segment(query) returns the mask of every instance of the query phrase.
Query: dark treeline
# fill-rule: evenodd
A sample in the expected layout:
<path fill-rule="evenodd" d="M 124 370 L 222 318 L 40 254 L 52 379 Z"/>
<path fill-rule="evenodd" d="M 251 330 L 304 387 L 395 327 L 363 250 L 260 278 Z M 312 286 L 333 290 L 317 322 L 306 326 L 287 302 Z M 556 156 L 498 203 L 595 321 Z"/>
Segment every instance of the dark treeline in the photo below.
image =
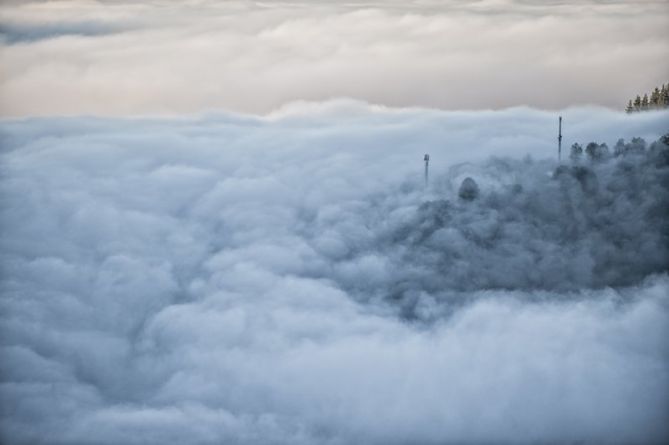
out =
<path fill-rule="evenodd" d="M 649 94 L 647 93 L 642 96 L 637 95 L 635 99 L 629 101 L 625 111 L 628 113 L 669 108 L 669 84 L 663 84 L 661 88 L 656 88 Z"/>
<path fill-rule="evenodd" d="M 669 144 L 669 133 L 662 136 L 659 140 L 648 145 L 644 139 L 640 137 L 636 137 L 627 142 L 623 139 L 619 139 L 611 151 L 606 143 L 599 144 L 595 142 L 591 142 L 586 145 L 585 150 L 579 143 L 575 143 L 571 146 L 570 153 L 570 159 L 574 162 L 579 162 L 584 156 L 593 161 L 599 161 L 607 159 L 612 155 L 616 157 L 634 154 L 644 153 L 648 151 L 651 153 L 660 152 L 660 148 L 666 148 Z M 661 153 L 667 154 L 666 150 Z"/>

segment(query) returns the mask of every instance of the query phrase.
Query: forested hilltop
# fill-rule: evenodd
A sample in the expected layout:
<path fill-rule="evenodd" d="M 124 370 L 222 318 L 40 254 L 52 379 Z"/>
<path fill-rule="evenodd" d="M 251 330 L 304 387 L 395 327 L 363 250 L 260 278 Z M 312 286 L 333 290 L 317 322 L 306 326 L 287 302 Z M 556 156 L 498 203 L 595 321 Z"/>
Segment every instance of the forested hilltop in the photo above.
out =
<path fill-rule="evenodd" d="M 647 152 L 652 155 L 657 155 L 664 159 L 664 164 L 669 166 L 669 132 L 661 137 L 658 141 L 654 141 L 649 146 L 644 139 L 639 137 L 632 138 L 630 142 L 626 142 L 623 138 L 618 140 L 613 149 L 613 156 L 618 157 L 630 154 Z M 604 160 L 610 157 L 611 153 L 606 143 L 599 144 L 595 142 L 590 142 L 584 149 L 579 143 L 575 143 L 571 146 L 570 153 L 570 159 L 574 162 L 579 162 L 585 153 L 589 160 L 594 161 Z"/>
<path fill-rule="evenodd" d="M 656 87 L 650 94 L 646 93 L 643 96 L 637 95 L 635 99 L 629 101 L 626 110 L 627 113 L 631 113 L 635 112 L 653 110 L 669 108 L 669 82 L 667 85 L 663 84 L 661 88 Z"/>

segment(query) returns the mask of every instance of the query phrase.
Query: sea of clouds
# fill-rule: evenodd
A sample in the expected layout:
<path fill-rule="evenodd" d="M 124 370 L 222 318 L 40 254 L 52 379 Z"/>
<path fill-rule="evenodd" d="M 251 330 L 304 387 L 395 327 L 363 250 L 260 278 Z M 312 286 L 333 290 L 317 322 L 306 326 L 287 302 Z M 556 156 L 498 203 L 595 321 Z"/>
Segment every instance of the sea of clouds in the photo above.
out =
<path fill-rule="evenodd" d="M 294 103 L 263 117 L 226 113 L 176 118 L 37 118 L 2 121 L 0 164 L 0 293 L 0 439 L 7 444 L 261 444 L 660 443 L 669 436 L 669 324 L 668 227 L 669 167 L 662 156 L 633 154 L 605 162 L 556 171 L 556 114 L 519 107 L 496 112 L 450 112 L 420 109 L 391 109 L 345 100 L 322 103 Z M 618 138 L 644 137 L 649 143 L 667 132 L 668 112 L 626 114 L 593 108 L 563 110 L 565 143 L 597 141 L 613 146 Z M 467 176 L 475 180 L 480 192 L 474 200 L 462 199 L 457 192 Z M 431 154 L 429 186 L 423 186 L 423 154 Z"/>
<path fill-rule="evenodd" d="M 321 101 L 345 96 L 394 107 L 416 106 L 455 109 L 505 108 L 522 105 L 558 109 L 576 104 L 596 104 L 623 110 L 629 99 L 666 83 L 669 67 L 669 4 L 664 0 L 344 0 L 179 0 L 3 0 L 0 4 L 0 116 L 69 115 L 89 114 L 122 116 L 149 113 L 181 114 L 221 108 L 241 112 L 266 113 L 294 100 Z"/>

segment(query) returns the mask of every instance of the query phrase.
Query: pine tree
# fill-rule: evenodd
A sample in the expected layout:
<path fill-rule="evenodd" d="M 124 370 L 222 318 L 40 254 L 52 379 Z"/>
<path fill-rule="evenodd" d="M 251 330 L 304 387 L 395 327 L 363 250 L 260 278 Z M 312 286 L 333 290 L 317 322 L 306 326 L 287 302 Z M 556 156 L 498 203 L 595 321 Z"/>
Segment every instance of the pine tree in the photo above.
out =
<path fill-rule="evenodd" d="M 656 87 L 651 94 L 650 99 L 650 104 L 651 108 L 656 109 L 660 107 L 660 99 L 661 97 L 659 88 Z"/>
<path fill-rule="evenodd" d="M 649 93 L 644 93 L 643 98 L 638 94 L 635 99 L 629 101 L 625 109 L 627 113 L 645 110 L 651 110 L 669 108 L 669 83 L 667 84 L 662 84 L 662 88 L 656 87 Z"/>
<path fill-rule="evenodd" d="M 625 110 L 628 114 L 633 112 L 634 110 L 634 109 L 633 105 L 632 100 L 630 100 Z"/>

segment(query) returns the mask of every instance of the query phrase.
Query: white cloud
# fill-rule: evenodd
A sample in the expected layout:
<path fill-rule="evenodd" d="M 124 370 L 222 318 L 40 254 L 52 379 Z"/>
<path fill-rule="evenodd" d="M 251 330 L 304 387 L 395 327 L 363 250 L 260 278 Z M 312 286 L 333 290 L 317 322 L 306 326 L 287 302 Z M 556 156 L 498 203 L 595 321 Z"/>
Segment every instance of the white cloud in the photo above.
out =
<path fill-rule="evenodd" d="M 522 108 L 474 113 L 387 109 L 350 101 L 292 104 L 263 119 L 229 113 L 177 119 L 54 118 L 4 121 L 1 183 L 2 319 L 1 428 L 2 440 L 13 443 L 407 443 L 660 442 L 666 435 L 668 382 L 666 241 L 661 241 L 666 219 L 659 206 L 666 202 L 666 165 L 635 156 L 591 167 L 600 187 L 588 193 L 570 171 L 554 178 L 555 115 Z M 565 144 L 642 136 L 652 141 L 666 131 L 667 113 L 622 114 L 599 109 L 572 109 L 565 112 Z M 457 199 L 457 187 L 469 175 L 480 184 L 481 198 L 465 203 Z M 432 154 L 430 189 L 422 189 L 422 154 Z"/>
<path fill-rule="evenodd" d="M 349 97 L 390 106 L 418 106 L 451 109 L 482 109 L 526 105 L 555 109 L 577 104 L 596 104 L 622 109 L 629 97 L 666 82 L 669 18 L 666 2 L 488 2 L 261 2 L 165 2 L 151 3 L 58 1 L 3 5 L 2 10 L 6 39 L 0 51 L 4 67 L 0 77 L 0 111 L 6 116 L 82 114 L 133 114 L 197 112 L 208 109 L 224 109 L 264 114 L 294 100 L 322 100 Z"/>

